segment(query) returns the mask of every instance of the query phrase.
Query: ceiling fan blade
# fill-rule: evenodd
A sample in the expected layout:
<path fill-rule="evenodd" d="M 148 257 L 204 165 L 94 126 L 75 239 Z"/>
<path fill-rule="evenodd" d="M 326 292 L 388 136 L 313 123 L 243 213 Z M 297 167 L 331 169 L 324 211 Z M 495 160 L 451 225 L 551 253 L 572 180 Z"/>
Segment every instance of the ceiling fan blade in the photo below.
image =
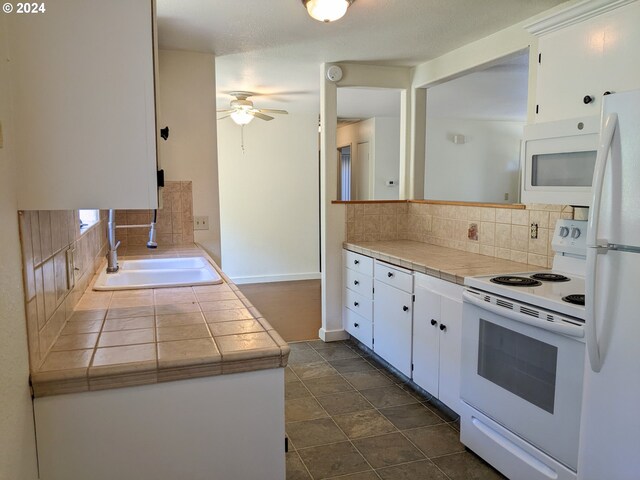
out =
<path fill-rule="evenodd" d="M 215 112 L 220 113 L 230 113 L 236 110 L 234 109 L 225 109 L 221 110 L 218 110 Z"/>
<path fill-rule="evenodd" d="M 225 114 L 227 115 L 224 115 L 220 117 L 217 118 L 217 120 L 220 120 L 230 117 L 230 114 Z"/>
<path fill-rule="evenodd" d="M 259 109 L 260 112 L 274 114 L 287 114 L 289 113 L 285 110 L 269 109 Z"/>
<path fill-rule="evenodd" d="M 259 112 L 260 111 L 251 111 L 250 113 L 255 117 L 266 121 L 270 121 L 274 119 L 274 117 L 269 116 Z"/>

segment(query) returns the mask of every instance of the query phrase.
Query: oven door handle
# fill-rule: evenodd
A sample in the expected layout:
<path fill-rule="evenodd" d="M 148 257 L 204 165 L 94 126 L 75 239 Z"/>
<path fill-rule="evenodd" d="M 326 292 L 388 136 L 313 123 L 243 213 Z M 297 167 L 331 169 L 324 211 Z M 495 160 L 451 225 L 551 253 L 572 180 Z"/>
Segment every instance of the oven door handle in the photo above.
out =
<path fill-rule="evenodd" d="M 513 320 L 546 330 L 574 337 L 584 338 L 584 328 L 580 326 L 563 323 L 563 324 L 556 322 L 533 317 L 486 302 L 479 298 L 478 294 L 465 290 L 462 295 L 464 302 L 470 303 L 482 309 Z"/>

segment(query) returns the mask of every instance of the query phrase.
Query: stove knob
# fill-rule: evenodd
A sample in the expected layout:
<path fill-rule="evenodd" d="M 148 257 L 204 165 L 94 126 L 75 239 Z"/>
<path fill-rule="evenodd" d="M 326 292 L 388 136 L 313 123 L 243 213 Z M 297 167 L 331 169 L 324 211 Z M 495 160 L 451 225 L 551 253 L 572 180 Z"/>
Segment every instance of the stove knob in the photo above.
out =
<path fill-rule="evenodd" d="M 571 237 L 574 239 L 576 239 L 580 237 L 581 233 L 580 229 L 578 228 L 572 228 L 571 231 Z"/>
<path fill-rule="evenodd" d="M 565 238 L 568 236 L 570 232 L 568 227 L 561 227 L 559 233 L 560 237 Z"/>

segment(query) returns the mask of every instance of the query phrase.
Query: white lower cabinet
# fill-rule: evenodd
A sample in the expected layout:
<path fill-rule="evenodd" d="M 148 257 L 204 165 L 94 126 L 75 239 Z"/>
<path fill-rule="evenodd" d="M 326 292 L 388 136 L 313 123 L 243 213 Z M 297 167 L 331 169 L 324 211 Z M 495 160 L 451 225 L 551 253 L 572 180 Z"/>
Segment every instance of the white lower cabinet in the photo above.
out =
<path fill-rule="evenodd" d="M 373 346 L 373 259 L 357 253 L 343 250 L 343 324 L 346 331 L 371 350 Z"/>
<path fill-rule="evenodd" d="M 33 401 L 37 434 L 40 480 L 108 480 L 245 479 L 284 480 L 285 474 L 284 368 L 277 368 L 240 373 L 170 381 L 147 385 L 39 397 Z"/>
<path fill-rule="evenodd" d="M 459 412 L 460 370 L 462 303 L 462 287 L 424 274 L 415 273 L 415 297 L 412 346 L 413 352 L 413 379 L 415 383 L 429 392 L 454 411 Z"/>
<path fill-rule="evenodd" d="M 395 368 L 456 412 L 460 412 L 460 372 L 462 305 L 462 286 L 427 275 L 415 272 L 345 250 L 344 255 L 343 325 L 346 331 Z"/>
<path fill-rule="evenodd" d="M 407 377 L 411 377 L 411 356 L 413 300 L 412 286 L 413 280 L 410 272 L 393 268 L 386 264 L 376 261 L 375 268 L 374 293 L 374 352 L 392 365 Z M 380 275 L 380 270 L 384 270 L 384 275 Z M 405 290 L 396 287 L 401 285 Z"/>

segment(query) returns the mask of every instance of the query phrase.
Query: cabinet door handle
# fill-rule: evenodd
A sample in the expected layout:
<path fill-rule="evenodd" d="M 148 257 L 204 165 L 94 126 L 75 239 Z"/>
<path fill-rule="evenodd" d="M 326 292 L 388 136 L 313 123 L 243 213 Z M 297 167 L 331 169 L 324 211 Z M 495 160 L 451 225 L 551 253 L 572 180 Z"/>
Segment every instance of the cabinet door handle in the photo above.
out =
<path fill-rule="evenodd" d="M 405 312 L 409 310 L 409 307 L 407 306 L 403 306 L 403 311 Z"/>
<path fill-rule="evenodd" d="M 352 324 L 354 325 L 354 327 L 358 328 L 359 326 L 359 324 L 357 323 Z"/>
<path fill-rule="evenodd" d="M 391 278 L 395 275 L 391 272 L 388 272 L 388 277 Z"/>
<path fill-rule="evenodd" d="M 358 284 L 359 286 L 359 281 L 355 280 L 354 280 L 353 284 L 357 286 Z"/>
<path fill-rule="evenodd" d="M 360 263 L 359 260 L 354 260 L 354 264 L 357 265 Z"/>
<path fill-rule="evenodd" d="M 439 328 L 440 328 L 441 331 L 446 331 L 447 327 L 445 326 L 447 325 L 441 324 Z"/>
<path fill-rule="evenodd" d="M 360 304 L 356 301 L 352 304 L 356 307 L 360 306 L 358 305 Z"/>
<path fill-rule="evenodd" d="M 438 322 L 434 319 L 430 319 L 432 320 L 430 322 L 432 326 L 437 326 Z"/>

